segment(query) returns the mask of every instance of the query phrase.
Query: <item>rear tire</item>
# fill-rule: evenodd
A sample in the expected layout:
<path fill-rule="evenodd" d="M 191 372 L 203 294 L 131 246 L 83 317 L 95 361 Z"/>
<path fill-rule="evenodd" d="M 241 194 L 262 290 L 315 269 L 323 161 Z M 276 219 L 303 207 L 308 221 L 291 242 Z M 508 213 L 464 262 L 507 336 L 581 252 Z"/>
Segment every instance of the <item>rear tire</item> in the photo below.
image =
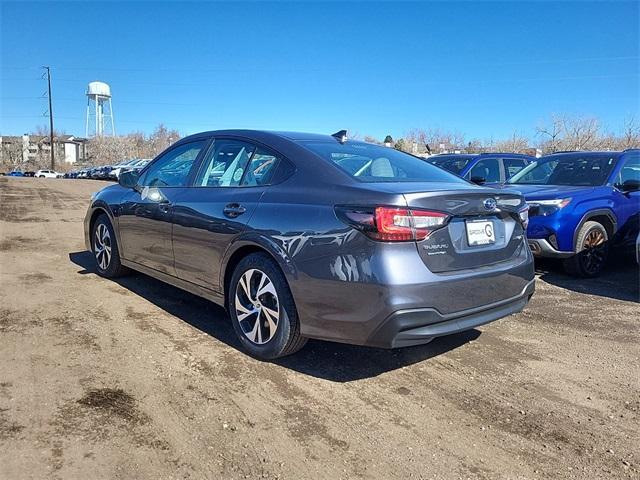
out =
<path fill-rule="evenodd" d="M 608 234 L 603 225 L 594 221 L 587 221 L 580 229 L 577 236 L 576 247 L 576 254 L 571 257 L 564 260 L 564 267 L 566 272 L 573 276 L 587 278 L 597 277 L 602 271 L 605 266 L 609 251 Z"/>
<path fill-rule="evenodd" d="M 307 338 L 300 335 L 300 325 L 294 301 L 285 277 L 277 264 L 268 255 L 254 252 L 241 260 L 233 273 L 228 291 L 227 304 L 233 327 L 244 349 L 253 357 L 264 360 L 271 360 L 295 353 L 306 344 Z"/>
<path fill-rule="evenodd" d="M 119 251 L 114 230 L 109 218 L 106 214 L 101 214 L 96 220 L 93 226 L 91 234 L 91 240 L 92 252 L 96 261 L 97 273 L 101 276 L 107 278 L 116 278 L 127 274 L 131 271 L 120 263 Z"/>

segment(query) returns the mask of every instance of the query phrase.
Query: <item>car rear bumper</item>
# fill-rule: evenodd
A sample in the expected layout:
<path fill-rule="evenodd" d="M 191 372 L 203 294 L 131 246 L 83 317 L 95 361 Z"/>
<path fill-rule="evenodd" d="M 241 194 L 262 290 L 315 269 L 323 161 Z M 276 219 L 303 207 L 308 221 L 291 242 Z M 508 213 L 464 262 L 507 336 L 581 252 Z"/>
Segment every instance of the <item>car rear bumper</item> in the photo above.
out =
<path fill-rule="evenodd" d="M 435 337 L 473 328 L 521 310 L 533 292 L 534 284 L 533 256 L 523 241 L 517 257 L 509 261 L 473 269 L 442 274 L 431 274 L 409 246 L 386 246 L 391 252 L 380 259 L 375 257 L 325 258 L 321 263 L 332 265 L 330 269 L 320 264 L 320 258 L 298 266 L 297 276 L 288 279 L 299 314 L 302 335 L 312 338 L 362 345 L 390 348 L 427 342 Z"/>
<path fill-rule="evenodd" d="M 573 252 L 561 251 L 556 249 L 545 239 L 528 239 L 528 243 L 531 250 L 535 257 L 562 258 L 567 258 L 575 254 Z"/>
<path fill-rule="evenodd" d="M 535 280 L 531 280 L 517 296 L 492 304 L 481 307 L 444 315 L 432 308 L 415 309 L 398 311 L 389 316 L 385 322 L 366 340 L 366 345 L 384 348 L 397 348 L 427 343 L 437 337 L 466 331 L 521 311 L 528 302 L 535 290 Z"/>

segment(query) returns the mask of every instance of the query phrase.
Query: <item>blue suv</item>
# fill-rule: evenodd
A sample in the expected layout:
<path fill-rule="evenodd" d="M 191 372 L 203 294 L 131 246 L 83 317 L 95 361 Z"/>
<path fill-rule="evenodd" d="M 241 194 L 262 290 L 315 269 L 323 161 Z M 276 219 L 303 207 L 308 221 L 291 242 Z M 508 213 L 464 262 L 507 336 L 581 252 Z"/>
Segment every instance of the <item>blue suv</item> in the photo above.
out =
<path fill-rule="evenodd" d="M 623 152 L 563 152 L 542 157 L 512 177 L 502 188 L 517 189 L 524 195 L 529 205 L 528 243 L 535 256 L 563 259 L 566 272 L 576 276 L 595 277 L 602 271 L 611 247 L 629 246 L 634 245 L 637 237 L 640 214 L 640 149 L 630 149 Z"/>
<path fill-rule="evenodd" d="M 512 153 L 485 153 L 481 154 L 439 154 L 428 158 L 429 162 L 477 184 L 492 183 L 504 183 L 529 164 L 535 161 L 535 158 L 527 155 Z"/>

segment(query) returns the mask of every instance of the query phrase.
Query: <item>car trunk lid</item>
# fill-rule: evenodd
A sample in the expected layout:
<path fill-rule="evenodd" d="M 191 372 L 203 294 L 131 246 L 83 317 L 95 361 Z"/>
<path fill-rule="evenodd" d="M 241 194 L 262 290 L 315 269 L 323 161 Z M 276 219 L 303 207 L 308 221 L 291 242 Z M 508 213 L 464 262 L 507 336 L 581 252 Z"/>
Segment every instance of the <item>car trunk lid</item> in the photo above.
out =
<path fill-rule="evenodd" d="M 523 245 L 522 239 L 525 233 L 517 212 L 525 205 L 519 193 L 480 188 L 474 188 L 466 190 L 445 190 L 404 193 L 408 208 L 412 208 L 446 213 L 450 216 L 445 226 L 434 231 L 425 239 L 415 241 L 418 252 L 425 265 L 434 273 L 441 273 L 469 269 L 510 260 L 518 255 Z"/>

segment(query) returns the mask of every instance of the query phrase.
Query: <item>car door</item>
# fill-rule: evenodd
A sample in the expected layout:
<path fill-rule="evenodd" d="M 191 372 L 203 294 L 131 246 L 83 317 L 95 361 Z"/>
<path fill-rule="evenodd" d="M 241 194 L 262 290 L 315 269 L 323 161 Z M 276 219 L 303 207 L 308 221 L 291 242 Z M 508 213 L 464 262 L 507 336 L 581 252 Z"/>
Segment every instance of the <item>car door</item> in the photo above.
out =
<path fill-rule="evenodd" d="M 243 232 L 269 182 L 279 158 L 271 152 L 248 141 L 229 138 L 216 138 L 202 161 L 193 185 L 181 194 L 174 207 L 173 249 L 174 249 L 176 272 L 179 278 L 210 289 L 221 291 L 220 278 L 220 265 L 226 250 L 236 237 Z"/>
<path fill-rule="evenodd" d="M 125 259 L 168 274 L 175 276 L 174 260 L 172 244 L 172 227 L 173 205 L 178 195 L 187 184 L 193 168 L 207 141 L 203 139 L 177 145 L 161 155 L 143 172 L 135 188 L 126 193 L 121 203 L 118 219 L 121 247 L 121 254 Z"/>

